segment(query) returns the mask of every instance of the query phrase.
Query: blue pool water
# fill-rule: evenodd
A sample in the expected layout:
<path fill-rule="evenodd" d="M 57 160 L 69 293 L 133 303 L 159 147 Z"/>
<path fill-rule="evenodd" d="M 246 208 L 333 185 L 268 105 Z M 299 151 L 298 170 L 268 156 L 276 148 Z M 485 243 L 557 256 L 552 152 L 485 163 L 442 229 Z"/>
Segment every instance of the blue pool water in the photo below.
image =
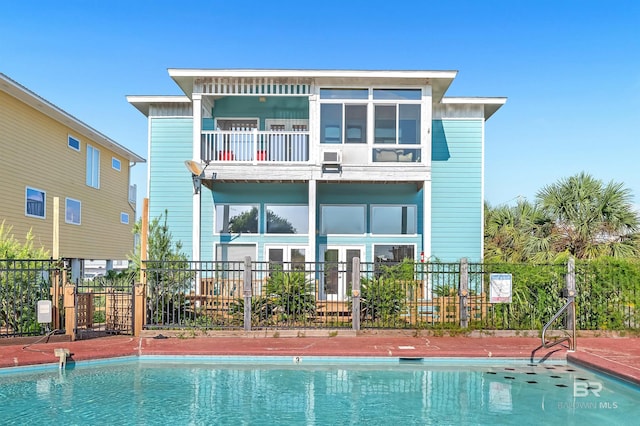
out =
<path fill-rule="evenodd" d="M 336 425 L 359 424 L 377 425 L 470 424 L 557 424 L 596 425 L 631 424 L 640 419 L 640 389 L 567 364 L 544 364 L 530 365 L 522 362 L 493 360 L 492 364 L 475 361 L 431 360 L 346 360 L 271 358 L 271 362 L 260 362 L 256 359 L 231 360 L 222 358 L 165 358 L 143 357 L 115 362 L 79 364 L 64 371 L 51 368 L 30 369 L 20 372 L 0 372 L 0 424 L 95 424 L 184 425 L 188 424 L 245 425 Z"/>

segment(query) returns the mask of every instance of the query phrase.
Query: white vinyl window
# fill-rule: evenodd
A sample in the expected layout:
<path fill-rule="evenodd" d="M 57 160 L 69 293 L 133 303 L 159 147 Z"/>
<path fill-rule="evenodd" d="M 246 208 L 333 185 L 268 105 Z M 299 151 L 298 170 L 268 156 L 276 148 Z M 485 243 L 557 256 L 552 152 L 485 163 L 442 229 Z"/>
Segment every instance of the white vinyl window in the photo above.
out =
<path fill-rule="evenodd" d="M 81 201 L 69 198 L 65 198 L 65 222 L 69 224 L 80 225 L 81 223 Z"/>
<path fill-rule="evenodd" d="M 120 217 L 120 222 L 123 224 L 129 224 L 129 214 L 124 212 L 121 212 Z"/>
<path fill-rule="evenodd" d="M 70 135 L 68 135 L 68 147 L 77 151 L 80 151 L 80 141 L 72 136 Z"/>
<path fill-rule="evenodd" d="M 46 192 L 35 188 L 27 187 L 25 195 L 25 215 L 27 216 L 39 218 L 46 218 Z"/>
<path fill-rule="evenodd" d="M 112 157 L 112 168 L 117 171 L 121 171 L 121 164 L 120 160 L 114 157 Z"/>
<path fill-rule="evenodd" d="M 90 145 L 87 145 L 86 177 L 86 184 L 91 187 L 96 188 L 100 188 L 100 151 L 96 148 Z"/>

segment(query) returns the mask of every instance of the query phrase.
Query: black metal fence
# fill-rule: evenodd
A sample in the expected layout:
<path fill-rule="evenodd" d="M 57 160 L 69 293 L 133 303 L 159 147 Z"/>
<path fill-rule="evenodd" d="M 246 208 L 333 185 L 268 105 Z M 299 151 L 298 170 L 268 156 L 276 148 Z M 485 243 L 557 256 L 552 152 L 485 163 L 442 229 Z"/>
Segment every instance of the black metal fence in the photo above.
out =
<path fill-rule="evenodd" d="M 358 271 L 353 273 L 354 263 L 334 262 L 315 263 L 219 262 L 162 262 L 150 261 L 146 263 L 147 277 L 147 291 L 145 328 L 251 329 L 366 328 L 416 329 L 420 328 L 539 330 L 566 302 L 564 293 L 567 269 L 564 264 L 540 265 L 442 263 L 356 263 Z M 579 329 L 633 329 L 640 327 L 640 312 L 635 308 L 640 302 L 640 271 L 633 272 L 584 263 L 576 266 L 578 312 L 577 323 Z M 490 303 L 490 278 L 493 273 L 508 274 L 512 277 L 511 299 L 509 303 Z"/>
<path fill-rule="evenodd" d="M 32 336 L 43 335 L 52 329 L 52 323 L 62 324 L 62 302 L 59 296 L 57 301 L 52 299 L 53 288 L 56 283 L 56 278 L 61 276 L 63 269 L 63 262 L 55 260 L 8 259 L 0 259 L 0 337 Z M 53 315 L 58 314 L 58 318 L 51 318 L 51 322 L 38 322 L 38 301 L 51 301 L 52 305 L 49 312 Z M 40 312 L 41 319 L 46 316 L 47 312 Z M 60 291 L 55 293 L 61 296 Z"/>

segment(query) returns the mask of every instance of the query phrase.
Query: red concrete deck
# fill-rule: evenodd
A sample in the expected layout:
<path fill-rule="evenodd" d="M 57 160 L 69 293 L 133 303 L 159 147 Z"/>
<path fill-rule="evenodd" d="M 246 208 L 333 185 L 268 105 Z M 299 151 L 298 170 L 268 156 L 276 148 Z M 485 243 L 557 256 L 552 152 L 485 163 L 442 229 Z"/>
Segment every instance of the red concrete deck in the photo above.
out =
<path fill-rule="evenodd" d="M 640 385 L 640 338 L 634 337 L 615 338 L 609 337 L 587 337 L 578 339 L 578 350 L 572 354 L 559 347 L 548 349 L 540 348 L 540 339 L 533 337 L 451 337 L 383 335 L 320 337 L 230 337 L 223 336 L 186 338 L 172 337 L 164 339 L 145 337 L 114 336 L 72 342 L 62 341 L 30 344 L 11 344 L 7 341 L 0 342 L 0 367 L 24 366 L 59 362 L 54 355 L 54 348 L 68 348 L 76 361 L 126 356 L 151 355 L 225 355 L 248 356 L 293 356 L 436 357 L 519 358 L 523 358 L 538 362 L 543 359 L 559 359 L 583 365 Z"/>

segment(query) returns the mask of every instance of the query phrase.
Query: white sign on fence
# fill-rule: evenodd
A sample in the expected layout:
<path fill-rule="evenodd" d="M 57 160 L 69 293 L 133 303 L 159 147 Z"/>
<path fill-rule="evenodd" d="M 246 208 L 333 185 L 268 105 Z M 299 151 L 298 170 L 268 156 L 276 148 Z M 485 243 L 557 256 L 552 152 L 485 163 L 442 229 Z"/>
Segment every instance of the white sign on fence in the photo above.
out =
<path fill-rule="evenodd" d="M 492 273 L 490 276 L 490 303 L 512 303 L 512 274 L 496 274 Z"/>

